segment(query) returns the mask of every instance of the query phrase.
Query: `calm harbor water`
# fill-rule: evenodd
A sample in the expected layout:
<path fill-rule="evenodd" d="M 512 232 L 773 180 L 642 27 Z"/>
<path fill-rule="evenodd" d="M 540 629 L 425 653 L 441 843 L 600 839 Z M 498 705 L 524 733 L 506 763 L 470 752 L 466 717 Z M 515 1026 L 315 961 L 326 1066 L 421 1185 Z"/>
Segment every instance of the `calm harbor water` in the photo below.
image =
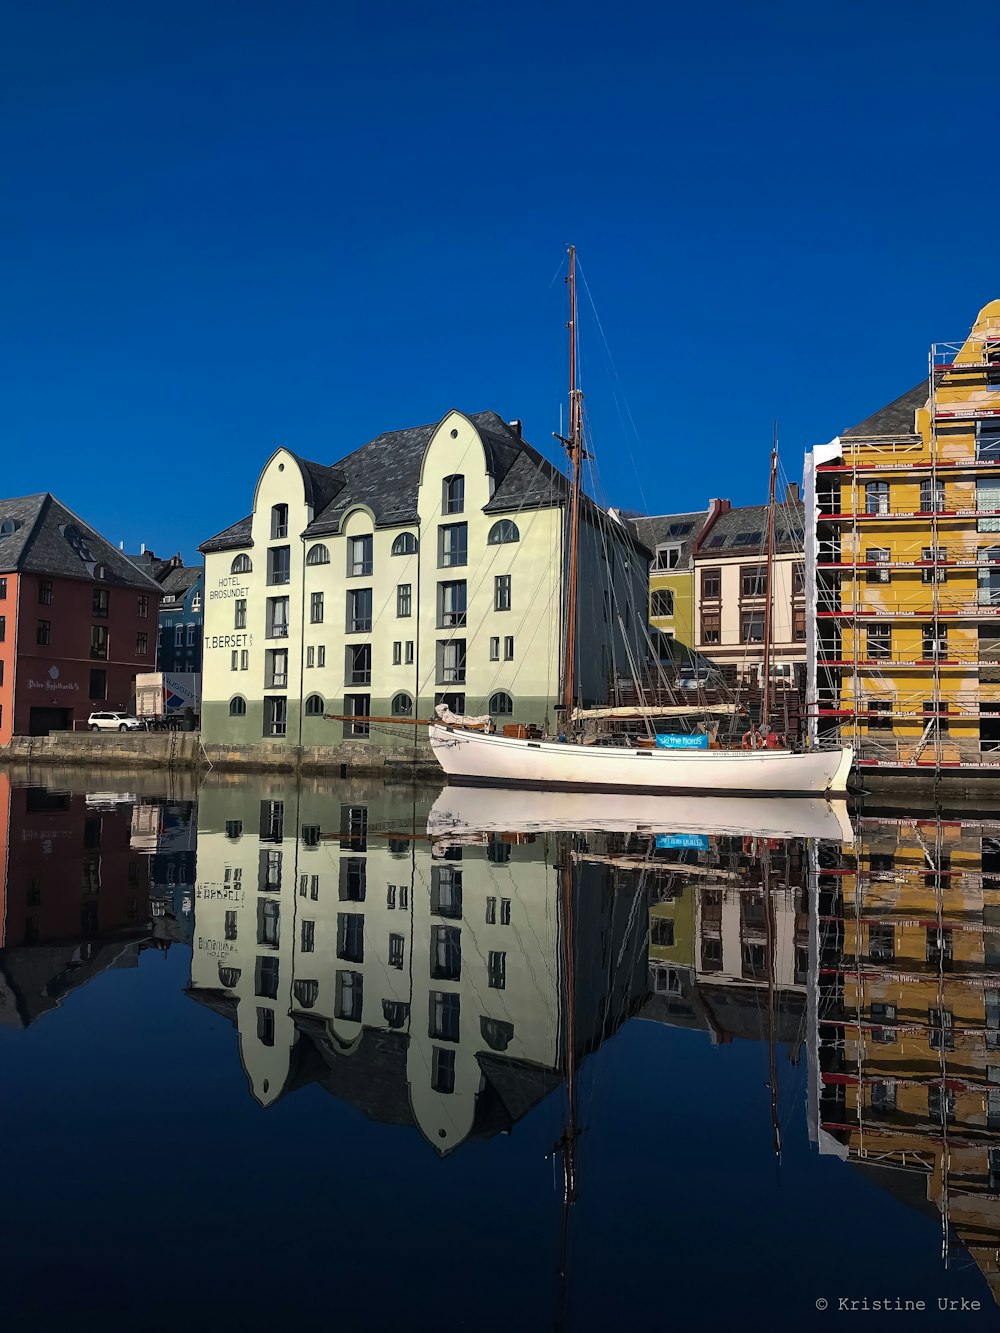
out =
<path fill-rule="evenodd" d="M 268 779 L 156 787 L 157 779 L 78 773 L 19 780 L 0 771 L 0 832 L 5 878 L 0 984 L 8 1324 L 13 1330 L 63 1327 L 266 1330 L 332 1320 L 357 1330 L 656 1329 L 670 1327 L 854 1328 L 840 1300 L 925 1301 L 916 1326 L 942 1326 L 938 1300 L 980 1302 L 959 1327 L 995 1322 L 1000 1279 L 1000 823 L 860 814 L 846 842 L 673 828 L 659 837 L 607 829 L 427 836 L 436 790 Z"/>

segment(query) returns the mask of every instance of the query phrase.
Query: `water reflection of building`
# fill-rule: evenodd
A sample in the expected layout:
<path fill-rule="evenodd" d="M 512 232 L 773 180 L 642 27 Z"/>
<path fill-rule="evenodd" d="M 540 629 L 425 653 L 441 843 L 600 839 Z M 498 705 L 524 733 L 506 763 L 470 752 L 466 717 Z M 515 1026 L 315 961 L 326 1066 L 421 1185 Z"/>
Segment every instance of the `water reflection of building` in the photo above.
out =
<path fill-rule="evenodd" d="M 131 847 L 131 808 L 106 801 L 91 801 L 84 794 L 50 791 L 38 786 L 13 786 L 9 773 L 0 769 L 0 859 L 3 905 L 0 945 L 0 1023 L 25 1026 L 61 1003 L 66 994 L 108 968 L 134 966 L 143 942 L 149 935 L 148 873 L 146 859 Z"/>
<path fill-rule="evenodd" d="M 415 1125 L 442 1154 L 468 1138 L 506 1130 L 557 1085 L 562 1076 L 565 1029 L 565 942 L 558 862 L 572 851 L 554 837 L 494 839 L 482 846 L 433 849 L 424 834 L 427 806 L 378 791 L 338 804 L 335 793 L 278 787 L 260 794 L 237 789 L 203 788 L 200 799 L 198 876 L 190 994 L 231 1019 L 239 1032 L 240 1056 L 254 1097 L 264 1106 L 305 1082 L 316 1082 L 376 1119 Z M 614 887 L 607 865 L 574 860 L 573 1010 L 577 1059 L 617 1028 L 640 1004 L 646 990 L 646 911 L 641 888 Z"/>
<path fill-rule="evenodd" d="M 919 1206 L 933 1205 L 941 1219 L 946 1255 L 958 1240 L 982 1270 L 996 1299 L 1000 1294 L 1000 826 L 872 819 L 863 821 L 855 848 L 821 848 L 815 869 L 818 913 L 815 1029 L 811 1053 L 811 1131 L 821 1150 L 848 1158 L 885 1189 Z"/>
<path fill-rule="evenodd" d="M 144 851 L 149 859 L 149 895 L 154 937 L 168 945 L 176 941 L 189 945 L 192 941 L 197 848 L 197 825 L 194 800 L 171 800 L 167 801 L 137 801 L 132 812 L 132 847 Z"/>
<path fill-rule="evenodd" d="M 809 939 L 803 840 L 771 841 L 729 836 L 679 835 L 664 839 L 646 871 L 650 900 L 650 997 L 642 1017 L 678 1026 L 707 1030 L 714 1042 L 724 1043 L 737 1038 L 775 1040 L 796 1049 L 803 1038 Z M 770 985 L 773 999 L 770 1011 L 765 996 Z"/>

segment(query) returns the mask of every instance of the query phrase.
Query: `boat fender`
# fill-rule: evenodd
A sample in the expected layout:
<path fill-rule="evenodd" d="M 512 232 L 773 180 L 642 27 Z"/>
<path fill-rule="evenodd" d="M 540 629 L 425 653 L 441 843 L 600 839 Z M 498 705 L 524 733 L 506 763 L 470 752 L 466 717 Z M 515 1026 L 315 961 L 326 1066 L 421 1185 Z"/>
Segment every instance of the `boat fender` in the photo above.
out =
<path fill-rule="evenodd" d="M 751 729 L 742 736 L 741 747 L 746 750 L 761 748 L 765 745 L 765 738 L 759 733 Z"/>

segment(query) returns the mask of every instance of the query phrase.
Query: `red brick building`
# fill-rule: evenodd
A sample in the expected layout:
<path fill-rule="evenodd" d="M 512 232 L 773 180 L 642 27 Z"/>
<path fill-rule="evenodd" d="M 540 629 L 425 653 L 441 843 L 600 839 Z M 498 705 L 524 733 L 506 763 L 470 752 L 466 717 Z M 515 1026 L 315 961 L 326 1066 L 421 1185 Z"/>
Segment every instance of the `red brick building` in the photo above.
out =
<path fill-rule="evenodd" d="M 129 709 L 137 673 L 154 670 L 161 589 L 120 552 L 48 493 L 0 501 L 0 745 L 6 745 L 14 735 L 42 735 L 83 725 L 94 709 Z"/>
<path fill-rule="evenodd" d="M 0 1026 L 25 1026 L 60 1004 L 67 995 L 109 967 L 135 966 L 139 951 L 150 942 L 149 857 L 132 846 L 132 806 L 110 806 L 86 794 L 13 786 L 9 774 L 0 769 Z"/>

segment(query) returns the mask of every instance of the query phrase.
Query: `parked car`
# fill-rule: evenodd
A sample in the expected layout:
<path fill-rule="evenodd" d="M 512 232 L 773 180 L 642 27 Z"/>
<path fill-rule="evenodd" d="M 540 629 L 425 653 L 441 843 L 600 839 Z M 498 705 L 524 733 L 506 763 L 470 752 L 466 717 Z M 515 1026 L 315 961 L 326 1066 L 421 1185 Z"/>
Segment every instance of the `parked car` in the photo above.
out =
<path fill-rule="evenodd" d="M 100 731 L 104 730 L 125 732 L 144 729 L 144 724 L 137 718 L 124 712 L 112 711 L 91 712 L 88 721 L 89 731 Z"/>
<path fill-rule="evenodd" d="M 677 681 L 678 688 L 685 690 L 693 690 L 701 688 L 721 688 L 724 684 L 724 679 L 720 670 L 713 668 L 684 669 L 679 675 Z"/>

